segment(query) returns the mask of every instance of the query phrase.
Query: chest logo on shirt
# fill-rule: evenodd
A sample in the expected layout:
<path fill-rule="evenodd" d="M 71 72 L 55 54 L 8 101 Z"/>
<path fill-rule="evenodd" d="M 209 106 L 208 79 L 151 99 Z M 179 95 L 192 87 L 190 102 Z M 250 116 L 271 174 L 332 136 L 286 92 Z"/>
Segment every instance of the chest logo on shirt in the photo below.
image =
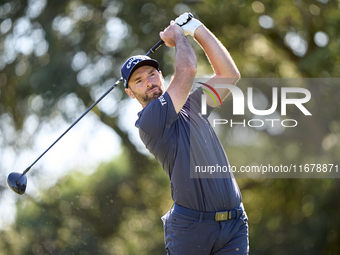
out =
<path fill-rule="evenodd" d="M 161 97 L 158 97 L 158 99 L 160 102 L 163 107 L 166 103 L 167 105 L 167 103 L 164 97 L 163 96 L 159 96 Z"/>

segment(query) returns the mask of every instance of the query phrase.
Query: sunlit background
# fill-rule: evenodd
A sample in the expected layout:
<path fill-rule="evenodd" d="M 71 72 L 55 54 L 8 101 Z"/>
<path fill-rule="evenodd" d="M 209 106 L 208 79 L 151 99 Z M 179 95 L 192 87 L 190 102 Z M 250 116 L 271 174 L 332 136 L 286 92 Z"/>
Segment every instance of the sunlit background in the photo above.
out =
<path fill-rule="evenodd" d="M 243 78 L 338 78 L 340 71 L 340 0 L 274 1 L 237 0 L 233 1 L 210 0 L 162 1 L 133 0 L 123 1 L 110 0 L 84 1 L 13 0 L 0 2 L 0 217 L 0 254 L 164 254 L 163 231 L 160 218 L 172 205 L 168 178 L 140 141 L 134 124 L 141 106 L 126 96 L 122 85 L 118 86 L 58 142 L 27 174 L 28 182 L 26 193 L 20 196 L 9 190 L 6 181 L 7 175 L 13 171 L 22 172 L 62 134 L 86 109 L 119 79 L 121 66 L 130 55 L 145 54 L 159 39 L 159 32 L 181 13 L 190 11 L 206 25 L 229 50 Z M 266 179 L 242 178 L 238 181 L 249 218 L 251 254 L 340 254 L 339 180 L 334 178 Z M 247 129 L 233 128 L 220 132 L 229 160 L 236 165 L 264 162 L 273 163 L 323 161 L 318 163 L 339 163 L 340 147 L 340 121 L 339 108 L 340 96 L 336 86 L 313 86 L 311 107 L 317 110 L 303 132 L 296 133 L 280 128 Z M 162 72 L 168 83 L 173 72 L 174 50 L 164 46 L 151 56 L 160 62 Z M 189 37 L 198 58 L 198 77 L 212 76 L 211 67 L 199 46 Z M 255 95 L 259 108 L 271 105 L 264 89 Z M 296 112 L 290 112 L 290 118 L 295 117 Z"/>

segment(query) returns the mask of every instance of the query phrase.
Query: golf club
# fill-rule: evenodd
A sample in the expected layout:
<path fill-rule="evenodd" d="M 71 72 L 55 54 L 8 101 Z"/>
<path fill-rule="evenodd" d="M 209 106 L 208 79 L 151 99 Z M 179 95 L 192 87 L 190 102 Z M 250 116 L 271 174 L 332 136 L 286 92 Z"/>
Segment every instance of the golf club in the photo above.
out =
<path fill-rule="evenodd" d="M 13 172 L 9 174 L 7 178 L 7 182 L 10 188 L 16 193 L 21 195 L 24 194 L 27 186 L 27 180 L 26 173 L 52 148 L 68 131 L 72 128 L 90 111 L 108 94 L 123 80 L 122 76 L 121 78 L 114 83 L 107 91 L 88 108 L 76 121 L 74 121 L 72 125 L 53 142 L 51 146 L 46 149 L 34 162 L 21 173 L 17 172 Z M 164 40 L 161 40 L 155 44 L 145 55 L 148 56 L 152 53 L 154 53 L 160 46 L 164 44 Z M 190 12 L 187 22 L 181 25 L 184 25 L 192 19 L 193 16 Z"/>

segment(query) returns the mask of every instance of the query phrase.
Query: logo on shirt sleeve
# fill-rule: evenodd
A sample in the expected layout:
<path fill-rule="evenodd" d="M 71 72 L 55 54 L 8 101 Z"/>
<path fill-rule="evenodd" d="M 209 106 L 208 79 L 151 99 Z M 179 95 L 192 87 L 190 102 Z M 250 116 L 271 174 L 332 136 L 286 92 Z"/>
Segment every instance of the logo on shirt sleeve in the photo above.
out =
<path fill-rule="evenodd" d="M 167 104 L 166 100 L 163 96 L 163 95 L 159 97 L 158 98 L 158 99 L 160 102 L 163 107 L 166 103 Z"/>

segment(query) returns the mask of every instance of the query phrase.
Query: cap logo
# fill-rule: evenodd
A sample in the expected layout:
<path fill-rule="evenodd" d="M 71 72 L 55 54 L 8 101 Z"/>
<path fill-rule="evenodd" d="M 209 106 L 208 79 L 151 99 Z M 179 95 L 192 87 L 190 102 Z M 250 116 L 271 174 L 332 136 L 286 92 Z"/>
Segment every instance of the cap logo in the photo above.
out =
<path fill-rule="evenodd" d="M 147 59 L 145 58 L 140 58 L 132 57 L 128 62 L 126 66 L 127 69 L 129 69 L 133 66 L 132 65 L 134 66 L 138 63 L 144 59 Z"/>

